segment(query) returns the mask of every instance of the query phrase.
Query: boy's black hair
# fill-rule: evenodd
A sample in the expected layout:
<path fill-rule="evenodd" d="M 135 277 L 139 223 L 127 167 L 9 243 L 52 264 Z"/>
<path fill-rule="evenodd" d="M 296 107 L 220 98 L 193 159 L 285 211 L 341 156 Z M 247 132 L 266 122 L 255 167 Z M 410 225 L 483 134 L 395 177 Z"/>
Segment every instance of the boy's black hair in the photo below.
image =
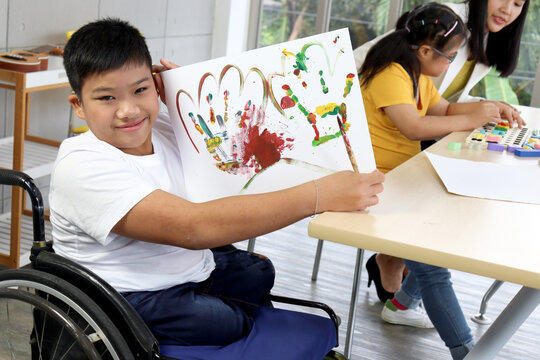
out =
<path fill-rule="evenodd" d="M 90 75 L 120 68 L 129 63 L 136 65 L 146 64 L 151 70 L 152 62 L 150 54 L 144 38 L 137 29 L 125 21 L 113 18 L 105 18 L 86 24 L 75 32 L 65 46 L 63 58 L 66 71 L 71 87 L 78 97 L 81 98 L 81 90 L 84 80 Z"/>
<path fill-rule="evenodd" d="M 463 41 L 466 30 L 462 20 L 448 6 L 432 2 L 417 7 L 403 14 L 397 21 L 396 30 L 383 38 L 371 47 L 361 68 L 359 74 L 363 86 L 367 85 L 378 73 L 394 62 L 399 63 L 408 73 L 413 84 L 415 96 L 417 92 L 418 79 L 420 75 L 420 65 L 414 50 L 414 46 L 428 45 L 443 51 L 450 42 Z"/>
<path fill-rule="evenodd" d="M 469 45 L 473 59 L 480 63 L 490 66 L 494 66 L 500 72 L 502 77 L 506 77 L 512 73 L 515 69 L 518 61 L 521 38 L 529 6 L 530 0 L 526 0 L 522 8 L 521 13 L 512 23 L 496 33 L 489 33 L 487 37 L 487 47 L 485 41 L 485 31 L 488 0 L 468 0 L 469 13 L 467 25 L 471 33 L 469 41 Z"/>

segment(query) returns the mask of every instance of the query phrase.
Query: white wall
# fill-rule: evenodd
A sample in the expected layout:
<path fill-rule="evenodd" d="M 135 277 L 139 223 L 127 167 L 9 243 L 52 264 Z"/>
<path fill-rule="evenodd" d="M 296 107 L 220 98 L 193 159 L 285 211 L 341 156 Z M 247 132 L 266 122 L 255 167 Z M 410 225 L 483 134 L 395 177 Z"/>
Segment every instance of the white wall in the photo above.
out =
<path fill-rule="evenodd" d="M 153 62 L 158 64 L 160 58 L 165 58 L 180 65 L 184 65 L 209 59 L 211 54 L 213 28 L 216 2 L 220 0 L 37 0 L 0 0 L 0 53 L 14 49 L 28 49 L 47 44 L 64 45 L 66 41 L 65 31 L 74 30 L 91 21 L 104 17 L 118 17 L 128 21 L 140 30 L 146 38 Z M 30 94 L 30 134 L 62 141 L 67 136 L 69 123 L 70 109 L 67 100 L 70 90 L 66 88 Z M 0 138 L 13 135 L 14 95 L 12 90 L 0 89 Z M 0 212 L 10 211 L 11 188 L 2 186 L 0 190 Z M 49 176 L 35 180 L 46 198 Z M 85 124 L 82 120 L 78 120 L 76 126 Z"/>
<path fill-rule="evenodd" d="M 219 0 L 215 6 L 215 12 L 216 14 L 214 23 L 212 45 L 212 50 L 211 54 L 212 58 L 228 55 L 237 54 L 246 50 L 248 46 L 247 43 L 249 27 L 250 7 L 254 5 L 255 1 L 251 0 Z"/>
<path fill-rule="evenodd" d="M 76 29 L 88 22 L 103 17 L 119 17 L 128 21 L 141 30 L 147 41 L 154 62 L 158 63 L 162 57 L 181 65 L 210 59 L 215 0 L 64 0 L 0 0 L 0 52 L 15 49 L 26 49 L 47 44 L 65 44 L 66 40 L 65 31 Z M 30 123 L 30 133 L 55 139 L 62 140 L 67 134 L 69 115 L 69 108 L 66 99 L 69 94 L 69 88 L 31 94 Z M 0 137 L 9 136 L 13 134 L 13 91 L 0 89 Z"/>

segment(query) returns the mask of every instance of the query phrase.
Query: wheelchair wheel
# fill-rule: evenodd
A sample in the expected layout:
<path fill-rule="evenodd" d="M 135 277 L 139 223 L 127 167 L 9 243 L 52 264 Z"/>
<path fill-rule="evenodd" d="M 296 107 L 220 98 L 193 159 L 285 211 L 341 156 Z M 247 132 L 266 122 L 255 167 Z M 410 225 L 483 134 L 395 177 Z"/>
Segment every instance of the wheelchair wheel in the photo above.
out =
<path fill-rule="evenodd" d="M 97 304 L 75 286 L 56 276 L 32 269 L 0 271 L 0 358 L 16 359 L 94 359 L 93 354 L 98 354 L 97 359 L 134 359 L 128 346 L 120 332 Z M 53 316 L 58 312 L 66 317 Z"/>
<path fill-rule="evenodd" d="M 61 324 L 65 331 L 60 337 L 64 339 L 64 342 L 76 342 L 79 346 L 77 350 L 79 354 L 82 353 L 87 359 L 97 360 L 102 359 L 84 333 L 67 314 L 54 305 L 49 303 L 41 297 L 18 289 L 5 288 L 7 289 L 0 289 L 0 315 L 3 320 L 0 326 L 0 333 L 3 339 L 0 349 L 1 353 L 7 355 L 11 359 L 24 359 L 29 358 L 30 353 L 25 350 L 25 344 L 31 347 L 41 348 L 42 344 L 40 336 L 36 336 L 31 324 L 33 320 L 10 316 L 8 314 L 14 315 L 15 312 L 22 312 L 28 309 L 38 309 L 41 313 L 46 314 L 48 321 L 57 325 Z M 56 348 L 54 354 L 53 358 L 62 358 L 70 353 L 70 349 Z M 31 356 L 39 358 L 35 352 Z"/>

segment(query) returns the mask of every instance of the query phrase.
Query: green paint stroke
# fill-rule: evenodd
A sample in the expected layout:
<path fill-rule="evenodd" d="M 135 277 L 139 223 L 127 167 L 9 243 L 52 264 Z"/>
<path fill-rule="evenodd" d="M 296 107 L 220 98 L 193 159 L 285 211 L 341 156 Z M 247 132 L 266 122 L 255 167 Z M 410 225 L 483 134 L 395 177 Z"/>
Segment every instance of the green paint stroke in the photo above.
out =
<path fill-rule="evenodd" d="M 338 137 L 341 136 L 341 132 L 339 131 L 333 134 L 321 136 L 318 140 L 314 139 L 312 142 L 312 145 L 313 147 L 318 146 Z"/>
<path fill-rule="evenodd" d="M 311 42 L 304 45 L 301 50 L 296 56 L 296 63 L 293 67 L 298 69 L 302 71 L 308 71 L 307 69 L 306 60 L 309 59 L 306 55 L 307 49 L 312 46 L 318 46 L 322 48 L 324 53 L 327 66 L 330 72 L 330 76 L 333 76 L 337 62 L 337 60 L 341 54 L 345 53 L 344 52 L 343 48 L 339 50 L 336 56 L 334 63 L 334 67 L 331 67 L 327 52 L 323 44 L 319 42 Z M 322 73 L 319 74 L 322 75 Z"/>

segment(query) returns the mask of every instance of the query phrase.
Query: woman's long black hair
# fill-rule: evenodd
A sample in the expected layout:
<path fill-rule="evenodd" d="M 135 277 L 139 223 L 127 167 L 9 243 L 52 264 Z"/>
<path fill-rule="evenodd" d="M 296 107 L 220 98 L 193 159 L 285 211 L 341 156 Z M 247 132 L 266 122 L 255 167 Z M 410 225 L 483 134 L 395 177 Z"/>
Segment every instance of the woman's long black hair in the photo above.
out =
<path fill-rule="evenodd" d="M 429 45 L 442 51 L 458 35 L 461 41 L 465 38 L 465 26 L 460 18 L 447 6 L 433 2 L 416 7 L 410 11 L 403 14 L 398 20 L 394 31 L 377 42 L 368 52 L 359 73 L 361 84 L 365 87 L 381 71 L 394 62 L 399 63 L 408 73 L 413 84 L 414 94 L 417 94 L 417 80 L 420 74 L 420 64 L 412 46 Z"/>
<path fill-rule="evenodd" d="M 514 71 L 517 65 L 521 38 L 523 31 L 530 0 L 526 0 L 522 8 L 521 13 L 512 23 L 496 33 L 489 33 L 487 37 L 487 46 L 485 42 L 485 31 L 488 0 L 468 0 L 469 13 L 467 25 L 471 34 L 469 41 L 469 46 L 471 53 L 472 59 L 489 66 L 493 66 L 501 73 L 501 77 L 506 77 Z"/>

